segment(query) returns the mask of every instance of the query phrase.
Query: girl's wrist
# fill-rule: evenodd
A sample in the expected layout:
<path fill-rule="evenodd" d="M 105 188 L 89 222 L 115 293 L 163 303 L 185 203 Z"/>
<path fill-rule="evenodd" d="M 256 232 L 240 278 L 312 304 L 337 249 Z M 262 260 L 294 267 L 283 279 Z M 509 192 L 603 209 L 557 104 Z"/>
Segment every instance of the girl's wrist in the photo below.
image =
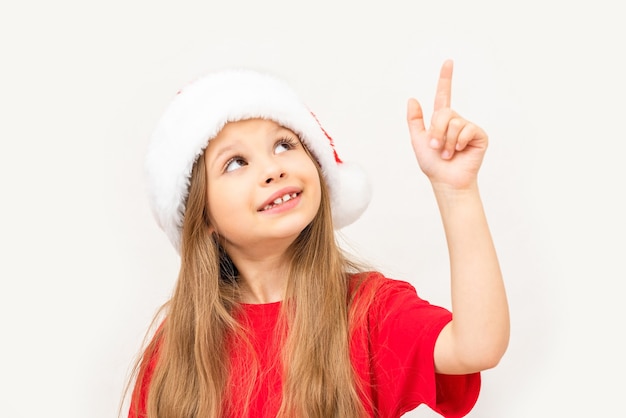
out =
<path fill-rule="evenodd" d="M 476 196 L 479 192 L 477 180 L 460 186 L 451 185 L 446 183 L 431 183 L 432 188 L 434 193 L 437 198 L 454 199 L 462 199 L 466 197 L 472 197 Z"/>
<path fill-rule="evenodd" d="M 433 189 L 437 203 L 442 216 L 446 219 L 449 216 L 471 217 L 482 210 L 482 203 L 477 183 L 460 188 L 447 185 L 433 185 Z"/>

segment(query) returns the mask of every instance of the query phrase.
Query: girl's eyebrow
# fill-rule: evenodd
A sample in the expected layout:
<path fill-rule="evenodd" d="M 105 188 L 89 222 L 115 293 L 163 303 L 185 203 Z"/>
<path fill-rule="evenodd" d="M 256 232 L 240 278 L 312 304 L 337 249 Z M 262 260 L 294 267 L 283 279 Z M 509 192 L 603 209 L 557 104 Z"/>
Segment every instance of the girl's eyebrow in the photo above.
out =
<path fill-rule="evenodd" d="M 231 139 L 229 143 L 220 147 L 220 144 L 216 145 L 216 152 L 209 162 L 210 164 L 214 164 L 221 159 L 224 154 L 228 154 L 235 153 L 237 149 L 240 142 L 246 142 L 236 139 Z M 279 125 L 268 135 L 268 137 L 279 136 L 294 136 L 300 143 L 301 141 L 298 135 L 294 133 L 289 129 Z M 209 142 L 209 146 L 215 144 L 210 142 Z"/>
<path fill-rule="evenodd" d="M 223 155 L 233 153 L 236 148 L 236 144 L 228 144 L 221 147 L 218 146 L 216 154 L 215 154 L 208 163 L 212 165 L 221 159 Z"/>

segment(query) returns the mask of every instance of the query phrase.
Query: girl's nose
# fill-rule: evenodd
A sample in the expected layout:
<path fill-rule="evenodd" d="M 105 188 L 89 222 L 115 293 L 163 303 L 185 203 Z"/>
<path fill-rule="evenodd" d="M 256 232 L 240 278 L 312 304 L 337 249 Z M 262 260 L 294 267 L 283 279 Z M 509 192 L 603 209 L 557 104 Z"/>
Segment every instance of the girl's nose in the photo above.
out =
<path fill-rule="evenodd" d="M 269 184 L 277 180 L 277 179 L 281 179 L 285 177 L 287 175 L 282 171 L 278 171 L 274 174 L 269 176 L 265 179 L 265 183 L 268 184 Z"/>
<path fill-rule="evenodd" d="M 261 159 L 257 162 L 262 165 L 262 169 L 261 178 L 264 184 L 269 184 L 283 178 L 287 176 L 285 168 L 278 159 L 274 156 L 267 156 L 269 158 Z"/>

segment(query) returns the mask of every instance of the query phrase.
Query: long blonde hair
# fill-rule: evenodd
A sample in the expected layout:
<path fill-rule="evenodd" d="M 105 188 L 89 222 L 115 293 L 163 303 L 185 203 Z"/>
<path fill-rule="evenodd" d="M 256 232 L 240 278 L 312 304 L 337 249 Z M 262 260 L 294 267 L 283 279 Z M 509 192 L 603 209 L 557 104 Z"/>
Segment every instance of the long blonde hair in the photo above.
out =
<path fill-rule="evenodd" d="M 236 376 L 238 384 L 244 383 L 244 393 L 250 399 L 258 369 L 253 349 L 246 336 L 246 331 L 235 318 L 239 302 L 239 288 L 236 269 L 214 235 L 208 234 L 209 218 L 206 204 L 207 188 L 204 159 L 201 155 L 193 167 L 182 231 L 181 267 L 173 296 L 166 305 L 166 317 L 135 366 L 136 392 L 143 378 L 142 374 L 148 361 L 158 354 L 158 359 L 150 385 L 147 403 L 148 418 L 217 418 L 228 412 L 245 415 L 248 405 L 234 405 L 226 390 L 229 386 L 229 358 L 227 341 L 239 341 L 249 348 L 251 371 L 244 376 Z M 369 302 L 353 304 L 354 283 L 350 283 L 352 273 L 362 269 L 347 257 L 336 243 L 332 222 L 329 194 L 318 168 L 321 186 L 321 204 L 317 214 L 288 250 L 290 266 L 285 299 L 281 305 L 280 325 L 282 340 L 283 393 L 278 418 L 359 418 L 366 415 L 363 400 L 367 400 L 364 383 L 359 381 L 350 361 L 350 337 L 352 332 L 364 319 Z"/>

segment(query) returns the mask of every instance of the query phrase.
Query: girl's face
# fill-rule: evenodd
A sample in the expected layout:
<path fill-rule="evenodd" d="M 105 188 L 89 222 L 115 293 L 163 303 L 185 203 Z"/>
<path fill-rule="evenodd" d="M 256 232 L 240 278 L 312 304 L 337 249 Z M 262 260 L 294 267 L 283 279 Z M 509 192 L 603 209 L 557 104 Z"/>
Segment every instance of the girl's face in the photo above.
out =
<path fill-rule="evenodd" d="M 316 166 L 294 133 L 272 121 L 260 119 L 251 119 L 227 124 L 209 143 L 204 155 L 206 164 L 208 209 L 211 229 L 217 231 L 227 251 L 265 251 L 271 248 L 286 248 L 314 218 L 320 206 L 321 193 L 319 176 Z"/>

